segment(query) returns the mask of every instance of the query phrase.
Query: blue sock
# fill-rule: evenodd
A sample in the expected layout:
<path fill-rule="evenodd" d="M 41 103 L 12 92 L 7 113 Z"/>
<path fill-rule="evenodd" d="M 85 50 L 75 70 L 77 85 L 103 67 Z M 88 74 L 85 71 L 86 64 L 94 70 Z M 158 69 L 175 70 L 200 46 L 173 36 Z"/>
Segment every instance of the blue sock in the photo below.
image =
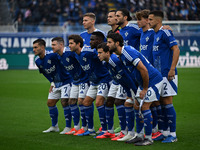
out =
<path fill-rule="evenodd" d="M 164 121 L 163 126 L 163 131 L 167 131 L 168 129 L 168 123 L 167 114 L 166 110 L 165 105 L 160 106 L 162 107 L 162 112 L 164 117 L 163 118 L 163 123 Z"/>
<path fill-rule="evenodd" d="M 128 131 L 133 131 L 134 129 L 134 123 L 135 115 L 133 107 L 125 107 L 126 116 L 127 128 L 128 126 Z"/>
<path fill-rule="evenodd" d="M 168 124 L 170 128 L 170 132 L 176 132 L 176 114 L 173 104 L 167 104 L 169 105 L 165 105 L 166 115 L 167 113 Z"/>
<path fill-rule="evenodd" d="M 106 117 L 105 109 L 105 105 L 100 106 L 96 107 L 98 111 L 99 115 L 100 123 L 101 123 L 102 131 L 107 131 Z"/>
<path fill-rule="evenodd" d="M 157 111 L 156 107 L 151 107 L 151 109 L 150 107 L 153 119 L 153 126 L 152 127 L 153 129 L 156 128 L 156 127 L 158 123 L 158 118 Z"/>
<path fill-rule="evenodd" d="M 74 126 L 78 126 L 79 125 L 80 115 L 79 109 L 77 105 L 78 104 L 72 104 L 74 105 L 70 105 L 71 113 L 73 119 L 74 125 Z"/>
<path fill-rule="evenodd" d="M 70 107 L 68 106 L 64 107 L 63 107 L 66 124 L 66 128 L 67 127 L 71 128 L 71 119 L 72 119 Z"/>
<path fill-rule="evenodd" d="M 143 117 L 144 115 L 144 120 L 145 134 L 147 136 L 151 136 L 152 132 L 152 122 L 153 120 L 152 115 L 150 110 L 144 110 L 143 112 L 142 110 Z"/>
<path fill-rule="evenodd" d="M 84 106 L 86 120 L 88 125 L 88 129 L 93 129 L 94 128 L 93 117 L 94 113 L 94 109 L 93 105 L 89 105 L 91 106 Z"/>
<path fill-rule="evenodd" d="M 126 128 L 126 116 L 125 109 L 124 105 L 120 105 L 116 106 L 116 108 L 118 113 L 119 121 L 121 128 L 121 130 L 125 130 Z"/>
<path fill-rule="evenodd" d="M 51 118 L 52 124 L 52 126 L 56 126 L 58 122 L 58 110 L 56 104 L 55 106 L 49 107 L 48 106 L 49 110 L 49 113 Z"/>
<path fill-rule="evenodd" d="M 159 130 L 163 130 L 164 126 L 164 117 L 161 105 L 157 105 L 159 106 L 156 106 L 157 111 L 158 123 L 158 128 Z"/>
<path fill-rule="evenodd" d="M 114 123 L 114 119 L 113 121 L 114 115 L 114 107 L 105 107 L 106 117 L 106 121 L 108 126 L 108 130 L 112 130 Z"/>
<path fill-rule="evenodd" d="M 82 127 L 86 127 L 87 125 L 85 114 L 84 106 L 83 105 L 79 105 L 80 110 L 81 114 Z"/>
<path fill-rule="evenodd" d="M 142 132 L 140 131 L 142 131 L 144 126 L 144 122 L 143 118 L 139 116 L 139 110 L 133 110 L 135 111 L 136 119 L 136 130 L 138 134 Z"/>

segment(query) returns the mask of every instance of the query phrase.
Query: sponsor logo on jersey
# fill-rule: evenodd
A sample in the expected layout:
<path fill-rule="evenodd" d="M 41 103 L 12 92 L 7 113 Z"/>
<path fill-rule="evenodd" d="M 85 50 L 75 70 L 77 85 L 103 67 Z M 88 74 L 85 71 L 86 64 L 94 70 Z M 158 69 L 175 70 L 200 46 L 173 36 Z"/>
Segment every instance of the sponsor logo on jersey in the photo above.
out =
<path fill-rule="evenodd" d="M 72 64 L 68 66 L 65 66 L 65 69 L 68 71 L 75 69 L 74 68 L 73 64 Z"/>
<path fill-rule="evenodd" d="M 55 65 L 50 68 L 49 69 L 45 69 L 45 71 L 48 75 L 49 74 L 54 71 L 55 71 L 56 68 Z"/>
<path fill-rule="evenodd" d="M 90 65 L 88 63 L 87 65 L 83 66 L 82 67 L 83 70 L 86 71 L 90 69 Z"/>
<path fill-rule="evenodd" d="M 164 93 L 164 95 L 167 95 L 168 94 L 166 90 Z"/>

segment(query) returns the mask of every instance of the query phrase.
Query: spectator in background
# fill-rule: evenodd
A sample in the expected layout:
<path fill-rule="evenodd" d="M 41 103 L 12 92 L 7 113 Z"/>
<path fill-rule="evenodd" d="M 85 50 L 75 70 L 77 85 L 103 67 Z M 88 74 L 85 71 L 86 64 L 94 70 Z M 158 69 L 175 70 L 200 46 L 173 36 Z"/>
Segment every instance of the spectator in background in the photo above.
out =
<path fill-rule="evenodd" d="M 101 0 L 66 0 L 68 1 L 60 0 L 16 0 L 18 1 L 9 0 L 10 7 L 10 11 L 13 15 L 13 21 L 17 21 L 18 17 L 22 16 L 21 20 L 23 23 L 36 24 L 43 24 L 43 18 L 46 18 L 46 22 L 50 25 L 52 20 L 54 25 L 62 25 L 67 20 L 69 24 L 74 25 L 74 23 L 78 23 L 76 24 L 81 26 L 83 14 L 88 12 L 92 12 L 96 15 L 97 19 L 96 23 L 99 24 L 107 22 L 105 13 L 106 15 L 109 10 L 108 2 Z M 156 0 L 116 0 L 118 1 L 113 1 L 114 7 L 113 9 L 123 8 L 121 7 L 127 8 L 130 12 L 135 21 L 134 14 L 138 11 L 143 9 L 156 10 L 161 10 L 167 13 L 166 18 L 168 20 L 200 20 L 200 0 L 171 0 L 165 1 L 164 8 L 162 1 Z M 57 20 L 54 18 L 58 18 Z"/>

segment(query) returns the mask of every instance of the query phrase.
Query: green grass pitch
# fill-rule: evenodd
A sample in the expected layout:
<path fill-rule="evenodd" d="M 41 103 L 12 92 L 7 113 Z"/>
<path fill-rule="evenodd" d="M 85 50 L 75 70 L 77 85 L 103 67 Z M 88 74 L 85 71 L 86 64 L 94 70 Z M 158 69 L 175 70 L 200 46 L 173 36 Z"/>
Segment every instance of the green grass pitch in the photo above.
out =
<path fill-rule="evenodd" d="M 50 118 L 48 114 L 48 109 L 46 105 L 48 90 L 50 85 L 43 75 L 39 74 L 37 70 L 33 71 L 23 70 L 16 70 L 0 71 L 0 150 L 29 150 L 33 149 L 42 150 L 105 150 L 167 150 L 200 150 L 200 100 L 199 96 L 200 90 L 200 68 L 195 68 L 189 69 L 183 68 L 179 68 L 179 83 L 178 96 L 174 97 L 174 104 L 177 114 L 177 130 L 178 142 L 174 143 L 166 144 L 156 141 L 153 145 L 144 147 L 139 147 L 121 142 L 116 142 L 109 139 L 95 139 L 91 136 L 83 137 L 79 137 L 71 135 L 61 135 L 58 133 L 43 133 L 41 132 L 51 126 Z M 59 126 L 61 130 L 65 127 L 63 111 L 59 102 L 58 103 L 59 115 Z M 96 131 L 100 125 L 96 108 L 95 110 L 94 121 Z M 115 128 L 118 124 L 117 114 L 115 110 Z"/>

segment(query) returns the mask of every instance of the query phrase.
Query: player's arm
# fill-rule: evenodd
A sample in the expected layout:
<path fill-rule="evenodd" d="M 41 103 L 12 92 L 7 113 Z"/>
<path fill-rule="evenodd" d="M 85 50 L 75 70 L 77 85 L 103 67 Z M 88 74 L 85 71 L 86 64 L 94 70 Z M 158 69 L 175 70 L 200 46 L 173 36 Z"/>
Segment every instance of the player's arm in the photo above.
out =
<path fill-rule="evenodd" d="M 149 77 L 147 68 L 145 67 L 141 61 L 140 60 L 137 66 L 137 70 L 139 70 L 143 81 L 143 89 L 140 93 L 140 98 L 143 99 L 148 89 L 149 81 Z"/>
<path fill-rule="evenodd" d="M 178 45 L 175 45 L 171 47 L 172 52 L 173 50 L 173 55 L 172 62 L 170 70 L 168 74 L 168 80 L 173 80 L 175 76 L 175 68 L 178 62 L 179 58 L 180 51 Z"/>

